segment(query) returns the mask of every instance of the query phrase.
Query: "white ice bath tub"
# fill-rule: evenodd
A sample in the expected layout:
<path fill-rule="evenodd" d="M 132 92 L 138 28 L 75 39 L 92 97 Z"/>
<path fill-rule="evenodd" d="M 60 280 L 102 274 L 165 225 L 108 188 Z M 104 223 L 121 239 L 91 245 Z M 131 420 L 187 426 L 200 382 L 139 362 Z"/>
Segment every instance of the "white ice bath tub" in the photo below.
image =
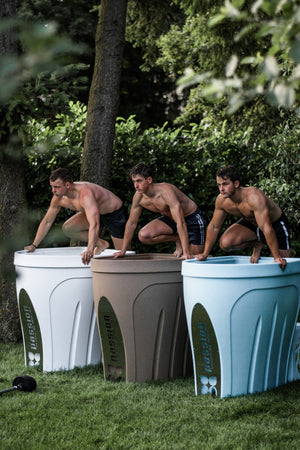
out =
<path fill-rule="evenodd" d="M 101 361 L 101 352 L 100 341 L 93 299 L 92 273 L 89 265 L 83 265 L 80 254 L 87 248 L 83 247 L 63 247 L 61 248 L 52 248 L 38 249 L 31 253 L 24 251 L 15 251 L 14 262 L 17 276 L 16 283 L 18 303 L 23 336 L 25 365 L 38 367 L 43 371 L 70 370 L 77 366 L 95 365 Z M 97 257 L 111 256 L 116 250 L 107 249 Z"/>
<path fill-rule="evenodd" d="M 196 395 L 208 393 L 221 397 L 239 395 L 263 391 L 284 384 L 288 381 L 289 358 L 299 310 L 300 292 L 300 258 L 289 258 L 287 266 L 284 271 L 268 257 L 261 258 L 258 264 L 251 264 L 247 256 L 227 256 L 210 258 L 206 261 L 189 260 L 183 261 L 182 267 L 184 298 L 188 327 L 192 349 Z"/>

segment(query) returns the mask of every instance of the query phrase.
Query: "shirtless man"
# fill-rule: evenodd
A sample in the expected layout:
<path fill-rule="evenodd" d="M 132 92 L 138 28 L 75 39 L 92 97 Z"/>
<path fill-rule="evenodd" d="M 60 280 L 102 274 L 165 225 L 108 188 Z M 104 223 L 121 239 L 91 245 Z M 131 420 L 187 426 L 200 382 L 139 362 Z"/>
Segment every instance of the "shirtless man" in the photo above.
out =
<path fill-rule="evenodd" d="M 114 254 L 115 257 L 120 257 L 125 255 L 126 250 L 130 244 L 134 234 L 141 213 L 143 208 L 163 214 L 162 216 L 153 220 L 141 229 L 138 236 L 141 242 L 147 245 L 171 241 L 175 242 L 176 246 L 175 256 L 189 259 L 203 250 L 205 238 L 205 220 L 201 211 L 193 201 L 176 187 L 168 183 L 154 183 L 153 181 L 151 169 L 143 163 L 139 163 L 131 170 L 130 174 L 136 190 L 133 199 L 129 218 L 126 225 L 122 250 Z"/>
<path fill-rule="evenodd" d="M 31 252 L 35 250 L 48 232 L 62 207 L 77 211 L 79 211 L 63 224 L 63 232 L 71 239 L 76 239 L 87 243 L 87 250 L 81 254 L 83 263 L 88 264 L 95 253 L 99 254 L 109 246 L 108 242 L 99 238 L 100 225 L 104 225 L 109 229 L 114 246 L 118 250 L 122 248 L 123 238 L 126 221 L 125 209 L 121 200 L 114 194 L 108 190 L 98 185 L 87 182 L 73 182 L 72 177 L 68 170 L 63 168 L 57 168 L 50 176 L 50 184 L 52 188 L 53 196 L 50 206 L 40 224 L 33 242 L 31 245 L 25 247 L 26 252 Z"/>
<path fill-rule="evenodd" d="M 274 262 L 278 263 L 283 271 L 287 263 L 284 258 L 291 257 L 290 238 L 289 228 L 286 216 L 276 204 L 260 190 L 254 187 L 244 187 L 240 186 L 240 179 L 238 171 L 233 166 L 226 166 L 217 171 L 216 178 L 220 193 L 216 200 L 214 213 L 207 229 L 207 236 L 203 253 L 197 256 L 198 260 L 206 260 L 217 239 L 227 213 L 231 214 L 240 218 L 237 222 L 229 227 L 220 238 L 220 247 L 225 251 L 234 251 L 246 248 L 253 247 L 253 252 L 250 259 L 251 263 L 258 263 L 263 245 L 267 244 L 274 258 Z"/>

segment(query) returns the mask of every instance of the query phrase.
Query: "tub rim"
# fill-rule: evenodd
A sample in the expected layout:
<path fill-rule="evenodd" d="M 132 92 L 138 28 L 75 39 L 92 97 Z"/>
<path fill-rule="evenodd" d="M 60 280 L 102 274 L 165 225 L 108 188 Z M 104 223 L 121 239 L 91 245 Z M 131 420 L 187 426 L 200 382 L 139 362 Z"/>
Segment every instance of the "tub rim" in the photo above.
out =
<path fill-rule="evenodd" d="M 216 278 L 220 279 L 225 278 L 251 278 L 274 277 L 300 274 L 300 258 L 287 258 L 287 267 L 282 271 L 278 263 L 274 263 L 274 257 L 261 257 L 257 264 L 250 263 L 250 256 L 236 255 L 231 255 L 229 256 L 210 257 L 205 261 L 199 261 L 196 259 L 184 260 L 182 264 L 182 273 L 183 277 L 210 278 Z M 240 259 L 241 264 L 237 263 Z"/>
<path fill-rule="evenodd" d="M 39 248 L 34 251 L 29 253 L 25 250 L 16 251 L 14 254 L 14 263 L 15 267 L 27 267 L 43 269 L 44 268 L 71 268 L 90 269 L 91 264 L 85 265 L 82 262 L 80 254 L 88 247 L 80 246 L 75 247 L 61 247 Z M 97 255 L 98 259 L 102 257 L 110 256 L 118 250 L 112 249 L 105 249 L 101 255 Z"/>
<path fill-rule="evenodd" d="M 182 260 L 172 254 L 166 253 L 138 253 L 134 254 L 128 254 L 121 258 L 115 258 L 112 256 L 101 258 L 93 258 L 91 264 L 91 269 L 94 274 L 100 273 L 111 274 L 125 273 L 134 275 L 144 273 L 155 273 L 178 272 L 181 276 L 181 266 Z"/>

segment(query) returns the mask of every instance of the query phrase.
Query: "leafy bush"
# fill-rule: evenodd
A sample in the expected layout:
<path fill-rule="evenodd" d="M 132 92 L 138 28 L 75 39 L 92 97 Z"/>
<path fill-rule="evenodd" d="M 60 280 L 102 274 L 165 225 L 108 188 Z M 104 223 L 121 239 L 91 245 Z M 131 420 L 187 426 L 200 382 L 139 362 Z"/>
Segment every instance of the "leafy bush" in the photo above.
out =
<path fill-rule="evenodd" d="M 296 122 L 287 122 L 278 128 L 277 133 L 256 143 L 252 139 L 253 132 L 251 128 L 233 133 L 225 120 L 219 127 L 207 118 L 202 120 L 200 124 L 191 124 L 190 129 L 178 128 L 168 128 L 167 122 L 164 126 L 143 130 L 133 116 L 127 119 L 117 118 L 111 176 L 111 188 L 124 202 L 129 211 L 134 191 L 132 183 L 128 176 L 130 169 L 141 160 L 152 166 L 155 181 L 165 181 L 174 184 L 193 199 L 203 210 L 209 221 L 213 212 L 215 199 L 218 193 L 215 178 L 216 169 L 225 164 L 236 165 L 241 171 L 243 185 L 255 185 L 260 188 L 280 205 L 289 217 L 293 233 L 293 247 L 296 255 L 300 252 L 300 239 L 297 233 L 300 219 L 299 206 L 300 195 L 299 190 L 300 165 L 299 158 L 299 141 L 300 125 Z M 70 116 L 57 116 L 55 129 L 32 121 L 28 128 L 28 144 L 30 144 L 26 162 L 26 172 L 29 208 L 39 210 L 39 221 L 49 204 L 50 199 L 48 178 L 51 171 L 59 166 L 70 167 L 75 179 L 79 177 L 81 156 L 83 148 L 86 109 L 78 103 L 70 103 Z M 168 244 L 150 247 L 142 246 L 135 237 L 132 248 L 137 251 L 172 251 L 173 246 Z M 145 210 L 141 216 L 139 227 L 153 219 L 156 215 Z M 224 227 L 236 220 L 229 216 Z M 69 211 L 63 211 L 62 219 L 68 217 Z M 214 252 L 220 254 L 219 246 L 215 246 Z"/>

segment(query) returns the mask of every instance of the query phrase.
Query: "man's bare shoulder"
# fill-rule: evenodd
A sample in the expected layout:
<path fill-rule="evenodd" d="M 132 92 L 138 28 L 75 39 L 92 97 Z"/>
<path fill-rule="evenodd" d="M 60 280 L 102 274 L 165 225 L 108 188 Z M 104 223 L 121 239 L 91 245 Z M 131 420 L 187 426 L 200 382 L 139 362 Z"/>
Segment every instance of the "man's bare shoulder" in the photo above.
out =
<path fill-rule="evenodd" d="M 243 198 L 250 204 L 255 204 L 258 202 L 264 201 L 266 200 L 266 196 L 260 189 L 253 186 L 248 186 L 250 187 L 246 187 L 242 188 Z"/>
<path fill-rule="evenodd" d="M 226 200 L 229 200 L 222 197 L 224 196 L 221 196 L 221 194 L 219 194 L 216 199 L 215 204 L 215 208 L 217 209 L 221 209 L 225 210 L 226 208 Z"/>
<path fill-rule="evenodd" d="M 242 187 L 240 188 L 247 196 L 252 195 L 264 195 L 262 191 L 258 188 L 254 186 L 248 186 L 246 187 Z"/>
<path fill-rule="evenodd" d="M 101 192 L 100 189 L 91 183 L 85 182 L 76 182 L 75 181 L 74 186 L 79 195 L 82 196 L 92 194 L 96 191 Z M 100 186 L 98 187 L 100 188 Z"/>
<path fill-rule="evenodd" d="M 177 198 L 181 198 L 184 194 L 176 186 L 170 183 L 164 182 L 159 182 L 161 183 L 156 183 L 153 185 L 155 193 L 160 195 L 164 198 L 170 196 L 174 198 L 175 195 Z"/>
<path fill-rule="evenodd" d="M 177 190 L 177 189 L 173 184 L 165 182 L 158 182 L 160 183 L 155 183 L 153 184 L 156 189 L 163 190 Z"/>
<path fill-rule="evenodd" d="M 140 206 L 140 203 L 141 205 L 143 199 L 143 195 L 138 192 L 135 192 L 132 199 L 132 206 Z"/>
<path fill-rule="evenodd" d="M 50 208 L 57 208 L 63 206 L 63 198 L 65 197 L 58 197 L 55 195 L 53 195 L 53 196 L 50 203 Z"/>

